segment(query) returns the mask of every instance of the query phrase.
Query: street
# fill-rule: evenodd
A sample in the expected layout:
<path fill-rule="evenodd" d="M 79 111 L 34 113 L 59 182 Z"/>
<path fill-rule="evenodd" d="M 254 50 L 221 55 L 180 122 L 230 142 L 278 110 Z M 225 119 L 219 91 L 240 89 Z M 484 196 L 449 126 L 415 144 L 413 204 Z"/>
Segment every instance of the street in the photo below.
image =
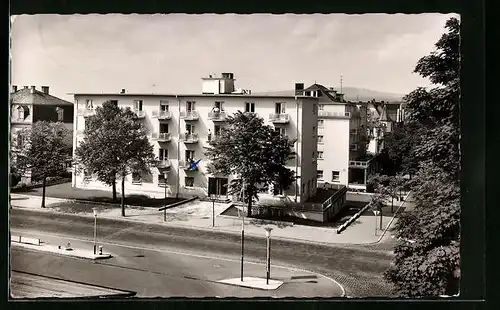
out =
<path fill-rule="evenodd" d="M 239 276 L 238 262 L 241 250 L 240 236 L 218 232 L 200 231 L 184 228 L 107 219 L 98 219 L 98 243 L 115 256 L 109 260 L 94 263 L 86 261 L 22 250 L 12 248 L 12 269 L 36 273 L 48 272 L 53 276 L 59 276 L 63 278 L 76 277 L 82 282 L 86 280 L 99 285 L 116 287 L 117 283 L 125 286 L 119 289 L 136 290 L 139 296 L 165 296 L 165 291 L 174 296 L 255 296 L 255 291 L 211 282 L 225 278 L 220 270 L 229 271 L 226 278 Z M 391 290 L 381 277 L 389 265 L 391 257 L 390 252 L 377 251 L 356 247 L 327 246 L 276 240 L 272 240 L 272 264 L 303 269 L 330 277 L 339 282 L 345 289 L 348 296 L 358 297 L 369 296 L 388 296 Z M 91 248 L 93 235 L 93 219 L 74 215 L 13 209 L 11 215 L 11 231 L 36 236 L 47 242 L 59 242 L 64 244 L 71 239 L 72 243 Z M 261 238 L 245 237 L 245 261 L 263 263 L 266 256 L 265 240 Z M 253 276 L 265 276 L 265 266 L 246 263 L 245 270 Z M 330 287 L 322 293 L 320 289 L 316 296 L 341 296 Z M 304 288 L 304 296 L 308 295 L 305 283 L 299 285 Z M 279 267 L 272 270 L 278 273 Z"/>

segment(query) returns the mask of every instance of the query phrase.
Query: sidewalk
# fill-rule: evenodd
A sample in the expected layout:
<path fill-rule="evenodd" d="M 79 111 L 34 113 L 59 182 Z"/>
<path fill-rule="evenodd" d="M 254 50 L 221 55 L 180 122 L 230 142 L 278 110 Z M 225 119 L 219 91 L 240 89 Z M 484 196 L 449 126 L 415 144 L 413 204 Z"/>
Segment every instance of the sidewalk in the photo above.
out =
<path fill-rule="evenodd" d="M 126 217 L 122 217 L 120 207 L 109 205 L 96 206 L 82 202 L 75 202 L 65 199 L 46 197 L 46 208 L 41 208 L 41 197 L 12 193 L 11 198 L 11 205 L 16 208 L 27 208 L 45 212 L 58 212 L 69 213 L 86 216 L 93 216 L 92 208 L 97 207 L 98 217 L 103 218 L 158 224 L 163 225 L 204 229 L 241 234 L 241 218 L 225 216 L 219 216 L 232 204 L 215 203 L 215 227 L 212 227 L 212 202 L 193 201 L 167 210 L 166 215 L 166 221 L 164 221 L 164 213 L 156 208 L 134 207 L 126 207 Z M 392 216 L 383 216 L 383 225 L 385 232 L 379 230 L 375 233 L 375 225 L 379 226 L 380 217 L 374 217 L 372 211 L 367 211 L 341 233 L 337 234 L 335 228 L 304 226 L 285 222 L 272 224 L 267 224 L 255 219 L 245 219 L 245 234 L 262 237 L 267 236 L 264 227 L 273 227 L 272 234 L 273 238 L 315 243 L 338 244 L 372 244 L 378 242 L 384 242 L 391 239 L 387 227 L 390 222 L 392 227 L 397 219 L 391 222 Z M 399 206 L 399 202 L 395 207 L 395 211 Z"/>

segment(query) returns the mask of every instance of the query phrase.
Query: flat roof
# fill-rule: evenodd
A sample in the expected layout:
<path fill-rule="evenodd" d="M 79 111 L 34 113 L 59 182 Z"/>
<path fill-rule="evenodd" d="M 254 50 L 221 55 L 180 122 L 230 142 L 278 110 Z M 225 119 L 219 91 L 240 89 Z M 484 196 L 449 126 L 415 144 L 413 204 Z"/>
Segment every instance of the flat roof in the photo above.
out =
<path fill-rule="evenodd" d="M 67 93 L 68 95 L 81 96 L 134 96 L 163 97 L 227 97 L 258 98 L 296 98 L 319 99 L 314 97 L 297 95 L 298 96 L 288 95 L 283 95 L 247 94 L 172 94 L 150 93 L 89 93 Z"/>

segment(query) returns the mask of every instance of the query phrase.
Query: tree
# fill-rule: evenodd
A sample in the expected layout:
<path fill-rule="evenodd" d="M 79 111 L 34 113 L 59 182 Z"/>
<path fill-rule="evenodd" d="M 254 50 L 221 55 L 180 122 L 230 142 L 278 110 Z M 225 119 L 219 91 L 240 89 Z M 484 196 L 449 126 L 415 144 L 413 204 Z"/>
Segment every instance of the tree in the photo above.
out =
<path fill-rule="evenodd" d="M 10 168 L 10 187 L 12 188 L 16 186 L 21 180 L 21 175 L 15 165 L 11 163 Z"/>
<path fill-rule="evenodd" d="M 121 202 L 122 216 L 125 216 L 125 182 L 126 176 L 133 172 L 150 172 L 150 167 L 155 165 L 156 161 L 153 147 L 149 142 L 146 129 L 129 108 L 123 109 L 110 102 L 104 102 L 101 108 L 97 106 L 95 114 L 87 118 L 83 139 L 76 149 L 75 154 L 75 163 L 78 172 L 84 171 L 92 175 L 96 175 L 98 180 L 113 188 L 113 200 L 116 200 L 116 181 L 121 178 Z"/>
<path fill-rule="evenodd" d="M 393 283 L 398 293 L 405 296 L 424 296 L 453 295 L 459 292 L 460 266 L 460 187 L 459 176 L 460 172 L 459 129 L 459 71 L 460 67 L 459 38 L 459 21 L 454 17 L 446 22 L 447 31 L 436 44 L 436 51 L 420 59 L 415 69 L 416 73 L 428 78 L 436 86 L 430 90 L 419 88 L 405 97 L 409 111 L 410 122 L 420 128 L 418 132 L 420 139 L 412 148 L 411 152 L 419 163 L 415 177 L 409 182 L 415 202 L 413 211 L 403 213 L 396 225 L 396 236 L 403 241 L 396 246 L 394 262 L 384 276 Z"/>
<path fill-rule="evenodd" d="M 24 143 L 20 150 L 16 155 L 16 163 L 19 170 L 22 174 L 31 173 L 32 180 L 41 180 L 43 185 L 41 207 L 45 208 L 45 201 L 46 181 L 48 177 L 54 177 L 59 175 L 65 171 L 65 162 L 71 157 L 72 145 L 67 143 L 68 131 L 63 123 L 52 123 L 44 121 L 40 121 L 32 124 L 30 128 L 23 129 L 21 133 Z"/>
<path fill-rule="evenodd" d="M 248 216 L 251 216 L 252 201 L 257 200 L 259 191 L 267 191 L 271 185 L 286 191 L 295 181 L 294 172 L 285 166 L 288 161 L 294 158 L 293 146 L 294 142 L 282 136 L 272 127 L 264 124 L 262 119 L 252 113 L 243 113 L 239 111 L 233 116 L 228 116 L 227 126 L 223 127 L 219 138 L 210 141 L 210 146 L 206 148 L 205 154 L 210 161 L 208 168 L 209 173 L 224 175 L 234 175 L 238 177 L 230 182 L 230 194 L 240 193 L 244 184 L 244 193 L 248 203 Z"/>

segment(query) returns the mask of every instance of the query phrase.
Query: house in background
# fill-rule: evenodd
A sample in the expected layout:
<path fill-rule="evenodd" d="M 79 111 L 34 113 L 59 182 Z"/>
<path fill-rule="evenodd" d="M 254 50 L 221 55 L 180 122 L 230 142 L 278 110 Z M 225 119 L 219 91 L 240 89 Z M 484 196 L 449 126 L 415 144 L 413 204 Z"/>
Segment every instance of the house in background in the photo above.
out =
<path fill-rule="evenodd" d="M 23 145 L 23 139 L 20 135 L 19 131 L 27 127 L 38 121 L 60 122 L 64 123 L 68 130 L 72 131 L 73 127 L 73 103 L 64 100 L 54 96 L 50 95 L 48 86 L 42 86 L 41 90 L 37 90 L 35 86 L 25 86 L 21 89 L 14 85 L 10 94 L 10 119 L 11 141 L 11 149 L 15 150 Z M 27 175 L 23 177 L 22 182 L 27 183 L 31 182 L 31 177 Z M 71 166 L 71 157 L 67 163 L 61 163 L 70 168 Z M 67 142 L 72 145 L 72 140 L 70 137 Z"/>

